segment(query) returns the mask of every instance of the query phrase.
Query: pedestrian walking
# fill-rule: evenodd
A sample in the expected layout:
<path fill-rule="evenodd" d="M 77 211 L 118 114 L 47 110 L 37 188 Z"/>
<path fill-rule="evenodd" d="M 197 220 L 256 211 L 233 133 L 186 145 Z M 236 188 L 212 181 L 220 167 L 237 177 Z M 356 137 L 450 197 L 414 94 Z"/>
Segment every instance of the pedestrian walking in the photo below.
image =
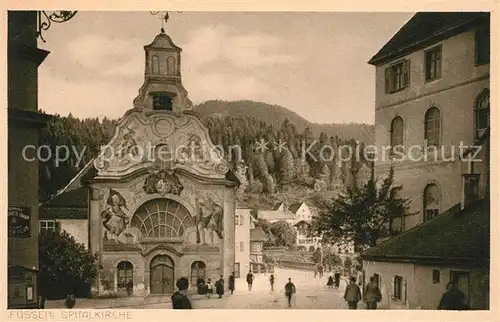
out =
<path fill-rule="evenodd" d="M 357 309 L 358 302 L 361 300 L 361 291 L 359 287 L 356 283 L 356 279 L 353 275 L 350 279 L 350 282 L 346 287 L 344 298 L 347 302 L 349 306 L 349 309 Z"/>
<path fill-rule="evenodd" d="M 231 292 L 231 296 L 232 295 L 235 289 L 235 276 L 233 271 L 232 273 L 229 277 L 228 282 L 228 287 Z"/>
<path fill-rule="evenodd" d="M 202 276 L 200 276 L 197 280 L 196 284 L 197 288 L 197 293 L 201 295 L 207 294 L 206 293 L 206 285 L 204 280 Z"/>
<path fill-rule="evenodd" d="M 453 281 L 447 284 L 447 291 L 443 295 L 438 306 L 438 310 L 465 310 L 470 309 L 466 303 L 465 298 L 465 294 L 459 290 L 455 282 Z"/>
<path fill-rule="evenodd" d="M 248 290 L 250 291 L 252 290 L 252 286 L 254 279 L 254 275 L 250 272 L 252 271 L 249 271 L 246 277 L 246 279 L 248 286 Z"/>
<path fill-rule="evenodd" d="M 337 270 L 336 273 L 334 275 L 334 281 L 335 289 L 338 289 L 339 287 L 341 275 Z"/>
<path fill-rule="evenodd" d="M 287 299 L 288 303 L 288 306 L 291 307 L 291 301 L 293 294 L 297 293 L 296 292 L 296 289 L 294 284 L 292 283 L 291 278 L 287 279 L 289 280 L 287 284 L 285 286 L 285 295 Z"/>
<path fill-rule="evenodd" d="M 192 309 L 191 301 L 189 299 L 186 294 L 189 286 L 189 282 L 187 278 L 183 277 L 181 277 L 176 283 L 178 290 L 171 296 L 172 306 L 173 309 Z"/>
<path fill-rule="evenodd" d="M 329 276 L 327 284 L 328 288 L 333 288 L 334 282 L 333 277 L 331 276 Z"/>
<path fill-rule="evenodd" d="M 271 288 L 271 291 L 274 291 L 274 280 L 275 282 L 274 276 L 272 273 L 269 279 Z"/>
<path fill-rule="evenodd" d="M 209 278 L 206 284 L 206 297 L 209 298 L 210 298 L 213 293 L 214 286 L 210 278 Z"/>
<path fill-rule="evenodd" d="M 221 275 L 219 280 L 217 281 L 215 286 L 217 295 L 219 299 L 222 298 L 222 297 L 224 293 L 224 280 L 222 275 Z"/>
<path fill-rule="evenodd" d="M 319 276 L 319 278 L 323 278 L 323 273 L 324 269 L 322 265 L 320 264 L 318 268 Z"/>
<path fill-rule="evenodd" d="M 363 293 L 363 299 L 366 304 L 366 308 L 369 309 L 377 309 L 377 303 L 381 301 L 382 299 L 382 295 L 380 290 L 376 282 L 376 280 L 374 276 L 372 276 Z"/>

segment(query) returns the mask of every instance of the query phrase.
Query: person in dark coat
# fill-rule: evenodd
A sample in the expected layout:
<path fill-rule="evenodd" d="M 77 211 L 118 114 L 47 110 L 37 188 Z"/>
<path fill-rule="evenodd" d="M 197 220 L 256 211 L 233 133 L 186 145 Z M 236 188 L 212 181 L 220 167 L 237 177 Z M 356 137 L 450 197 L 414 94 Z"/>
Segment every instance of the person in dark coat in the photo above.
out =
<path fill-rule="evenodd" d="M 197 280 L 196 284 L 197 288 L 197 293 L 201 295 L 204 295 L 206 292 L 206 287 L 205 282 L 202 276 L 200 276 Z"/>
<path fill-rule="evenodd" d="M 229 277 L 228 283 L 228 287 L 231 292 L 231 296 L 232 295 L 235 289 L 235 276 L 233 271 L 232 273 Z"/>
<path fill-rule="evenodd" d="M 219 299 L 222 298 L 222 297 L 224 293 L 224 280 L 222 275 L 221 275 L 219 280 L 217 281 L 215 286 L 216 288 L 216 292 L 219 297 Z"/>
<path fill-rule="evenodd" d="M 468 309 L 465 299 L 465 294 L 459 290 L 455 282 L 450 282 L 447 286 L 447 291 L 443 295 L 438 306 L 438 310 L 464 310 Z"/>
<path fill-rule="evenodd" d="M 176 285 L 178 289 L 171 297 L 172 303 L 172 308 L 175 309 L 192 309 L 191 303 L 189 299 L 186 294 L 189 286 L 189 282 L 187 278 L 183 277 L 176 282 Z"/>
<path fill-rule="evenodd" d="M 275 279 L 273 274 L 272 273 L 269 279 L 271 288 L 271 291 L 274 291 L 274 285 Z"/>
<path fill-rule="evenodd" d="M 291 307 L 291 303 L 292 295 L 296 293 L 296 289 L 294 284 L 292 283 L 291 278 L 287 279 L 289 280 L 288 282 L 285 286 L 285 295 L 287 299 L 288 303 L 288 306 Z"/>
<path fill-rule="evenodd" d="M 254 278 L 254 275 L 250 272 L 252 271 L 249 271 L 246 277 L 246 279 L 248 286 L 248 290 L 250 291 L 252 290 L 252 286 Z"/>
<path fill-rule="evenodd" d="M 361 291 L 359 287 L 356 283 L 356 279 L 353 275 L 350 279 L 350 283 L 346 286 L 344 297 L 344 299 L 348 302 L 349 308 L 350 309 L 357 309 L 358 302 L 360 301 L 362 297 L 361 295 Z"/>
<path fill-rule="evenodd" d="M 328 280 L 327 285 L 329 288 L 333 288 L 334 282 L 333 277 L 331 276 L 329 276 Z"/>
<path fill-rule="evenodd" d="M 340 280 L 341 276 L 339 272 L 337 271 L 334 276 L 334 281 L 335 289 L 338 289 L 339 288 Z"/>
<path fill-rule="evenodd" d="M 382 297 L 381 292 L 375 280 L 375 276 L 371 276 L 373 277 L 370 277 L 370 281 L 367 285 L 363 294 L 363 298 L 367 309 L 376 309 L 377 307 L 377 303 L 381 301 Z"/>

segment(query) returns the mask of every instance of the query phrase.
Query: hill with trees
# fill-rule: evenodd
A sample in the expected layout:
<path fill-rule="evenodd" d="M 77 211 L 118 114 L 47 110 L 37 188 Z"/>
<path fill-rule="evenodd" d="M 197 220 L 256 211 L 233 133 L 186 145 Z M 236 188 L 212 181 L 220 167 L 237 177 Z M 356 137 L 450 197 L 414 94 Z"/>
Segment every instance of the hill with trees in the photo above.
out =
<path fill-rule="evenodd" d="M 268 104 L 253 102 L 249 105 L 243 102 L 227 102 L 228 106 L 224 109 L 221 104 L 216 104 L 211 101 L 200 105 L 196 108 L 208 128 L 212 141 L 223 148 L 234 168 L 241 159 L 248 168 L 240 196 L 250 205 L 259 206 L 271 205 L 280 198 L 289 197 L 290 202 L 301 201 L 305 195 L 315 198 L 315 191 L 322 191 L 326 193 L 337 185 L 343 185 L 355 180 L 364 162 L 363 155 L 358 155 L 345 162 L 339 162 L 339 155 L 330 150 L 322 151 L 321 147 L 325 145 L 336 147 L 347 145 L 355 149 L 358 142 L 340 130 L 333 136 L 321 131 L 317 136 L 318 130 L 305 126 L 309 123 L 294 113 L 280 107 L 270 108 Z M 70 115 L 66 117 L 56 115 L 49 122 L 47 127 L 43 129 L 40 138 L 40 144 L 49 146 L 53 156 L 58 146 L 67 146 L 78 151 L 84 151 L 82 161 L 78 163 L 75 153 L 69 151 L 68 160 L 57 165 L 53 159 L 40 163 L 40 200 L 47 200 L 61 189 L 89 162 L 99 153 L 100 147 L 106 145 L 114 134 L 117 121 L 104 118 L 100 120 L 96 118 L 78 119 Z M 267 149 L 259 149 L 256 143 L 262 141 L 268 142 Z M 249 115 L 239 115 L 233 111 L 243 109 L 244 105 Z M 242 156 L 235 155 L 234 146 L 238 146 Z M 280 141 L 285 143 L 281 148 L 277 145 Z M 48 152 L 43 150 L 42 157 L 47 156 Z M 357 152 L 363 151 L 363 142 Z M 304 149 L 311 153 L 303 153 Z M 342 124 L 337 128 L 342 130 Z M 363 132 L 358 128 L 357 132 Z"/>

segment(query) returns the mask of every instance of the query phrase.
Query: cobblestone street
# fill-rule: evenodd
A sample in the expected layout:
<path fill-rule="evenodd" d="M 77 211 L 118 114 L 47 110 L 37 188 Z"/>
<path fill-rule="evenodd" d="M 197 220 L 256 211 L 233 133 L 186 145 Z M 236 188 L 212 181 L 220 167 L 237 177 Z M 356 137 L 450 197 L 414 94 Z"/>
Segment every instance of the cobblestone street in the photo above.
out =
<path fill-rule="evenodd" d="M 275 268 L 275 290 L 271 293 L 269 282 L 270 274 L 262 275 L 256 275 L 251 293 L 248 289 L 245 279 L 246 274 L 236 281 L 236 289 L 233 295 L 226 293 L 223 298 L 219 300 L 216 295 L 209 299 L 199 295 L 191 295 L 194 309 L 288 309 L 286 299 L 284 295 L 284 285 L 290 277 L 297 288 L 297 292 L 292 299 L 292 309 L 346 309 L 348 305 L 342 300 L 346 283 L 343 279 L 338 290 L 327 288 L 326 284 L 328 275 L 324 275 L 322 279 L 314 278 L 313 272 L 306 271 Z M 74 309 L 93 308 L 99 309 L 110 308 L 153 309 L 171 308 L 170 296 L 166 297 L 131 298 L 117 299 L 78 299 Z M 46 307 L 47 309 L 64 308 L 64 301 L 48 301 Z"/>

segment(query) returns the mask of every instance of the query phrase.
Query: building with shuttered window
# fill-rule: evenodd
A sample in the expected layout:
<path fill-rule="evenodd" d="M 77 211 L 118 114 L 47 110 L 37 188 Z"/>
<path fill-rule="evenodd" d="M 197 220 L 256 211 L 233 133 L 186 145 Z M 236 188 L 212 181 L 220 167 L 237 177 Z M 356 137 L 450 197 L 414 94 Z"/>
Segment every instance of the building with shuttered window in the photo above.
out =
<path fill-rule="evenodd" d="M 383 293 L 382 308 L 436 309 L 448 282 L 455 281 L 464 293 L 469 306 L 474 309 L 487 309 L 489 305 L 489 90 L 490 83 L 489 42 L 490 13 L 443 12 L 429 12 L 415 14 L 369 62 L 376 67 L 375 141 L 379 152 L 375 165 L 376 176 L 385 176 L 393 166 L 395 175 L 395 184 L 404 186 L 401 195 L 411 199 L 410 217 L 399 218 L 391 223 L 392 231 L 400 231 L 399 235 L 383 242 L 362 254 L 365 280 L 372 276 L 376 277 Z M 480 149 L 459 148 L 479 145 Z M 379 154 L 384 148 L 388 152 L 386 156 Z M 467 160 L 474 155 L 478 162 Z"/>

